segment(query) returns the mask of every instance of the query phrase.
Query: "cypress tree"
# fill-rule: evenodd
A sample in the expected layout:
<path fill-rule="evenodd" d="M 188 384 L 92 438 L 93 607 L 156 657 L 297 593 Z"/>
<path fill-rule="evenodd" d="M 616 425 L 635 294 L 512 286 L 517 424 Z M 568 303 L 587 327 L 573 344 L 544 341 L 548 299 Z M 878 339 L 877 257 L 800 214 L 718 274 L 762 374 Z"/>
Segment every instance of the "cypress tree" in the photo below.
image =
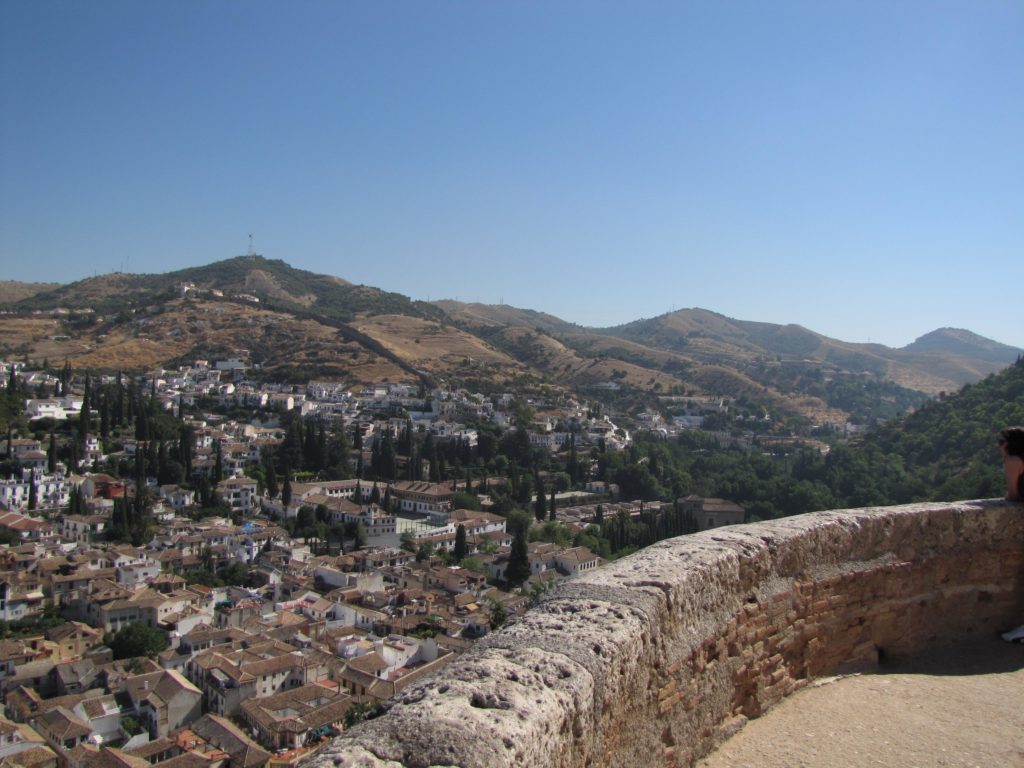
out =
<path fill-rule="evenodd" d="M 407 466 L 407 475 L 406 479 L 410 481 L 417 481 L 421 479 L 420 475 L 421 471 L 419 467 L 419 459 L 415 445 L 412 445 L 410 448 Z"/>
<path fill-rule="evenodd" d="M 158 472 L 159 468 L 158 447 L 162 441 L 150 440 L 146 445 L 146 450 L 145 454 L 147 470 L 151 470 L 156 467 Z"/>
<path fill-rule="evenodd" d="M 70 441 L 69 450 L 69 472 L 77 472 L 79 467 L 79 448 L 80 442 L 74 439 Z M 83 436 L 81 440 L 85 440 Z"/>
<path fill-rule="evenodd" d="M 397 446 L 397 452 L 402 455 L 410 456 L 412 448 L 412 427 L 411 420 L 408 419 L 401 432 Z"/>
<path fill-rule="evenodd" d="M 290 503 L 292 496 L 292 489 L 289 474 L 286 469 L 285 477 L 281 492 L 281 497 L 284 507 L 287 508 Z"/>
<path fill-rule="evenodd" d="M 135 494 L 133 514 L 133 528 L 135 522 L 141 520 L 145 505 L 146 495 L 146 464 L 145 453 L 137 448 L 136 453 L 136 459 Z"/>
<path fill-rule="evenodd" d="M 143 442 L 149 440 L 149 434 L 147 416 L 144 410 L 139 406 L 135 415 L 135 440 Z"/>
<path fill-rule="evenodd" d="M 159 443 L 157 462 L 157 471 L 158 481 L 162 486 L 170 482 L 169 457 L 168 458 L 167 442 L 162 439 Z"/>
<path fill-rule="evenodd" d="M 187 482 L 191 481 L 193 466 L 193 457 L 194 435 L 193 429 L 190 425 L 184 424 L 179 431 L 179 458 L 184 468 L 184 472 Z"/>
<path fill-rule="evenodd" d="M 553 487 L 551 490 L 549 506 L 548 513 L 548 520 L 552 521 L 556 521 L 556 499 L 555 490 Z"/>
<path fill-rule="evenodd" d="M 389 431 L 385 437 L 381 450 L 380 458 L 381 472 L 385 480 L 392 481 L 396 479 L 396 459 L 393 441 Z"/>
<path fill-rule="evenodd" d="M 35 480 L 35 472 L 34 468 L 30 470 L 28 502 L 28 510 L 35 510 L 38 502 L 37 497 L 37 493 L 38 493 Z"/>
<path fill-rule="evenodd" d="M 371 450 L 371 474 L 375 477 L 379 477 L 381 474 L 381 451 L 380 440 L 375 438 Z"/>
<path fill-rule="evenodd" d="M 111 537 L 117 540 L 127 539 L 129 527 L 127 511 L 125 502 L 123 498 L 114 499 L 114 504 L 111 519 Z"/>
<path fill-rule="evenodd" d="M 428 432 L 423 444 L 421 455 L 426 458 L 429 463 L 429 478 L 430 482 L 440 482 L 440 475 L 438 465 L 438 456 L 432 433 Z"/>
<path fill-rule="evenodd" d="M 87 436 L 91 429 L 91 382 L 90 375 L 86 372 L 83 399 L 80 414 L 80 427 L 83 437 Z"/>
<path fill-rule="evenodd" d="M 467 556 L 467 548 L 466 531 L 463 523 L 457 526 L 454 544 L 453 555 L 455 560 L 460 562 Z"/>
<path fill-rule="evenodd" d="M 213 482 L 214 487 L 221 482 L 223 478 L 223 468 L 221 442 L 218 439 L 215 449 L 215 460 Z"/>
<path fill-rule="evenodd" d="M 538 522 L 542 522 L 547 518 L 546 499 L 546 495 L 538 473 L 536 477 L 537 491 L 535 505 L 535 516 Z"/>
<path fill-rule="evenodd" d="M 301 469 L 303 460 L 303 439 L 300 422 L 296 419 L 292 419 L 289 423 L 280 449 L 283 457 L 284 462 L 288 467 L 295 466 Z"/>
<path fill-rule="evenodd" d="M 506 573 L 506 580 L 511 587 L 518 587 L 529 578 L 530 573 L 525 526 L 521 526 L 516 532 L 511 547 Z"/>
<path fill-rule="evenodd" d="M 350 460 L 351 456 L 351 447 L 345 429 L 333 433 L 327 444 L 327 454 L 325 458 L 325 465 L 331 472 L 333 479 L 344 479 L 352 476 Z"/>
<path fill-rule="evenodd" d="M 204 508 L 211 506 L 211 490 L 209 478 L 206 471 L 202 471 L 199 480 L 199 488 L 200 506 Z"/>

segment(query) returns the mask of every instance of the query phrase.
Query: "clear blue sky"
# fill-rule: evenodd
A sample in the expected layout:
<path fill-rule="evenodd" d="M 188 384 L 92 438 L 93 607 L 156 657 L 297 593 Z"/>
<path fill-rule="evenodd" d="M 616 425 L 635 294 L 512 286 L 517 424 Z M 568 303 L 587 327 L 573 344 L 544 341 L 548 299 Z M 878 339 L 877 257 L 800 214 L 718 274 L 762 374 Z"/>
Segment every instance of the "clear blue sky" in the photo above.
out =
<path fill-rule="evenodd" d="M 67 281 L 109 271 L 162 272 L 246 253 L 253 232 L 255 251 L 292 265 L 424 299 L 453 298 L 534 308 L 586 325 L 610 325 L 699 305 L 739 319 L 798 324 L 836 338 L 901 346 L 940 326 L 960 327 L 1024 348 L 1024 3 L 1014 0 L 913 1 L 501 2 L 394 2 L 187 0 L 136 2 L 7 0 L 0 7 L 0 279 Z"/>

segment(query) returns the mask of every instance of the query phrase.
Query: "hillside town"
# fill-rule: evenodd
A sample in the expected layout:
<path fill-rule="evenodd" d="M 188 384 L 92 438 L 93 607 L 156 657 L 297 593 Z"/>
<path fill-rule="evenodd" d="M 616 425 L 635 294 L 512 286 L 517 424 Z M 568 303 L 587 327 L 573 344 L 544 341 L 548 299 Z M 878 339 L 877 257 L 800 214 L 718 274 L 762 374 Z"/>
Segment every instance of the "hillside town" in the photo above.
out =
<path fill-rule="evenodd" d="M 309 381 L 304 387 L 259 383 L 242 356 L 130 377 L 37 369 L 14 361 L 0 364 L 7 403 L 15 395 L 22 414 L 1 443 L 0 546 L 0 763 L 20 766 L 247 768 L 292 765 L 415 681 L 436 672 L 481 637 L 517 616 L 554 583 L 600 566 L 609 552 L 593 532 L 638 520 L 659 520 L 669 534 L 743 522 L 744 510 L 728 501 L 689 496 L 661 504 L 620 498 L 619 487 L 593 472 L 603 453 L 626 450 L 632 437 L 595 406 L 562 396 L 554 403 L 516 393 L 493 395 L 384 383 L 352 391 L 339 381 Z M 528 456 L 554 457 L 543 470 L 526 471 Z"/>

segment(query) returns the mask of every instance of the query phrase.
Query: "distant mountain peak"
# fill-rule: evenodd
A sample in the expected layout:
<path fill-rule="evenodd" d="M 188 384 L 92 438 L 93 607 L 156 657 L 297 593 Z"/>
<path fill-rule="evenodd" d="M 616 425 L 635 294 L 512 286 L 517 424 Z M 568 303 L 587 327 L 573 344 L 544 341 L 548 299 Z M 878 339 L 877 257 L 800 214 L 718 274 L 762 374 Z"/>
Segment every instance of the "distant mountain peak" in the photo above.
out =
<path fill-rule="evenodd" d="M 1010 363 L 1021 350 L 986 338 L 965 329 L 943 327 L 923 335 L 907 346 L 903 347 L 901 351 L 913 353 L 935 353 L 974 357 L 995 362 Z"/>

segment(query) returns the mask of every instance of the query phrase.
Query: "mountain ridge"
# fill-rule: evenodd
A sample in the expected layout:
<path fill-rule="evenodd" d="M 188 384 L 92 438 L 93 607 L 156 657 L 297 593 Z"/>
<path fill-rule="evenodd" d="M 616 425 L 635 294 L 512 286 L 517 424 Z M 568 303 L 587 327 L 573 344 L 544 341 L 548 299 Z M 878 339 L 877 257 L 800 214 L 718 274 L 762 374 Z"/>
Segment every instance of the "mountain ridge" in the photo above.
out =
<path fill-rule="evenodd" d="M 836 340 L 798 325 L 736 320 L 711 310 L 693 307 L 608 328 L 587 328 L 537 310 L 448 300 L 421 303 L 399 294 L 292 267 L 283 261 L 248 255 L 162 274 L 113 273 L 42 290 L 35 288 L 6 308 L 22 315 L 61 308 L 72 313 L 53 327 L 37 327 L 31 339 L 5 349 L 67 357 L 73 365 L 110 365 L 113 360 L 144 367 L 242 350 L 271 375 L 309 375 L 320 371 L 361 381 L 373 378 L 446 380 L 485 389 L 515 385 L 587 388 L 606 384 L 632 392 L 636 407 L 651 407 L 662 394 L 715 393 L 811 420 L 839 420 L 846 411 L 835 404 L 850 400 L 851 388 L 886 385 L 874 396 L 884 414 L 914 406 L 916 398 L 958 388 L 1012 363 L 1021 351 L 961 329 L 937 329 L 901 349 Z M 51 340 L 67 336 L 71 340 L 63 347 Z"/>

